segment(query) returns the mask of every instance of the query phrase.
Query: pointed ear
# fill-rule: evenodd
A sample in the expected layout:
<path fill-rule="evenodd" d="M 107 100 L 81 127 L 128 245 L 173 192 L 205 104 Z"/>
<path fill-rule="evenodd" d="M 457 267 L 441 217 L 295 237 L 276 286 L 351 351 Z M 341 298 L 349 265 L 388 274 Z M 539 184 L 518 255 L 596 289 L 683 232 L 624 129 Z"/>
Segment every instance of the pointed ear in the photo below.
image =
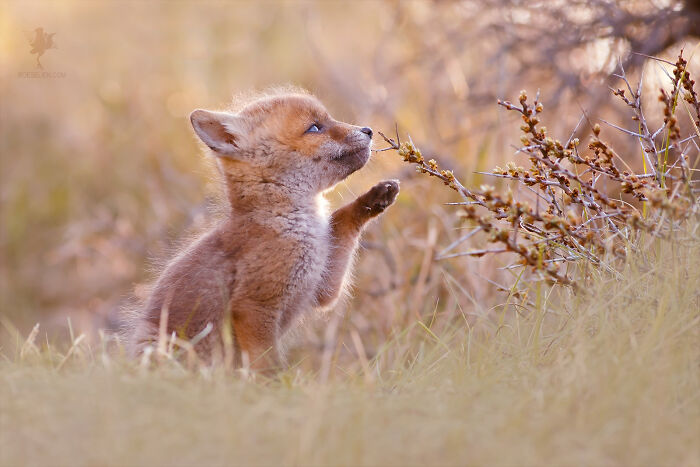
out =
<path fill-rule="evenodd" d="M 190 115 L 190 120 L 195 131 L 198 136 L 205 144 L 219 155 L 226 156 L 232 156 L 241 149 L 242 140 L 245 134 L 241 118 L 231 114 L 223 112 L 218 112 L 196 109 Z"/>

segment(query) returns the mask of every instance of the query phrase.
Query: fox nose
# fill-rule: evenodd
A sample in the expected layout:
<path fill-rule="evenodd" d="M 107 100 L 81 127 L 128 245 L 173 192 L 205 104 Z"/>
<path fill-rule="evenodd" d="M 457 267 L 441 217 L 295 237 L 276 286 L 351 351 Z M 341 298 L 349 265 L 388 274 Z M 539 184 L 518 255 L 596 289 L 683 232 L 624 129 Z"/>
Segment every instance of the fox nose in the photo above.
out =
<path fill-rule="evenodd" d="M 373 131 L 371 128 L 367 127 L 364 127 L 360 129 L 360 131 L 368 135 L 370 138 L 371 139 L 373 135 Z"/>

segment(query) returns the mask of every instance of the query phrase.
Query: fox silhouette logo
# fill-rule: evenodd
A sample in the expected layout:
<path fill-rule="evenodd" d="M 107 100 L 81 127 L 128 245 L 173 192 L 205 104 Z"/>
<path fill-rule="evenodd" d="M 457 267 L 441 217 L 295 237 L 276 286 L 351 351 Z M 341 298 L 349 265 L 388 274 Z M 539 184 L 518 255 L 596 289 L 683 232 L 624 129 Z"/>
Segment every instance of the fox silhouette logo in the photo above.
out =
<path fill-rule="evenodd" d="M 36 54 L 37 68 L 44 70 L 40 60 L 44 53 L 48 50 L 58 48 L 54 42 L 54 35 L 57 33 L 45 33 L 42 27 L 39 27 L 34 30 L 34 34 L 33 38 L 29 38 L 29 44 L 32 48 L 30 52 L 32 54 Z"/>

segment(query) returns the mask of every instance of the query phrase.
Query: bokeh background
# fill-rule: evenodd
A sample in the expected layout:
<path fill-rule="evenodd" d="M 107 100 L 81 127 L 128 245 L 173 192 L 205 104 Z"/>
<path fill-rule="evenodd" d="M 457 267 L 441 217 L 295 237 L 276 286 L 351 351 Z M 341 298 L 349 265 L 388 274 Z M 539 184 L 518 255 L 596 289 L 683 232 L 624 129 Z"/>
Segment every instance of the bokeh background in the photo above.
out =
<path fill-rule="evenodd" d="M 195 108 L 223 108 L 238 94 L 286 83 L 301 86 L 318 95 L 336 118 L 372 127 L 394 136 L 396 126 L 443 166 L 453 168 L 465 185 L 499 184 L 477 173 L 512 159 L 520 122 L 496 105 L 496 98 L 514 99 L 521 88 L 541 93 L 548 130 L 565 140 L 586 111 L 589 118 L 628 119 L 625 108 L 609 98 L 608 85 L 621 86 L 612 73 L 623 67 L 636 81 L 644 71 L 645 106 L 653 111 L 660 83 L 666 79 L 664 65 L 632 51 L 673 60 L 683 46 L 688 57 L 694 50 L 700 33 L 700 8 L 695 0 L 522 2 L 516 1 L 257 2 L 27 1 L 4 0 L 0 5 L 0 315 L 24 332 L 40 321 L 50 341 L 67 338 L 68 317 L 74 329 L 94 337 L 98 329 L 115 330 L 119 325 L 119 310 L 153 278 L 154 270 L 178 248 L 178 239 L 204 229 L 216 215 L 219 189 L 212 166 L 200 152 L 186 117 Z M 510 284 L 520 271 L 498 269 L 507 263 L 498 258 L 461 258 L 436 262 L 433 257 L 464 232 L 457 208 L 443 204 L 457 200 L 455 194 L 429 178 L 419 176 L 393 152 L 376 153 L 370 165 L 339 185 L 329 198 L 336 207 L 384 178 L 400 178 L 403 186 L 397 205 L 367 230 L 357 264 L 353 296 L 300 341 L 306 346 L 319 346 L 331 334 L 359 334 L 370 356 L 387 337 L 419 317 L 444 322 L 488 314 L 490 307 L 504 300 L 496 284 Z M 37 27 L 54 34 L 54 46 L 40 58 L 45 74 L 29 78 L 27 72 L 40 72 L 30 42 Z M 638 142 L 606 130 L 630 164 L 639 162 Z M 575 132 L 584 138 L 590 127 L 585 119 Z M 688 68 L 698 77 L 697 60 Z"/>

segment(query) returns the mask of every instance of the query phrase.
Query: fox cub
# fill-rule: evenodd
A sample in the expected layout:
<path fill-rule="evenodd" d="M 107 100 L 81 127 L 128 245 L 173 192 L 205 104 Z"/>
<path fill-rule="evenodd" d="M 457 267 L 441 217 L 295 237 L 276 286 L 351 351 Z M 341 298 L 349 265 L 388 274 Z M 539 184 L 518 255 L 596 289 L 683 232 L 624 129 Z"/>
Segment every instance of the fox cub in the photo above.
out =
<path fill-rule="evenodd" d="M 135 355 L 157 340 L 163 329 L 183 339 L 196 338 L 195 350 L 204 360 L 214 361 L 222 354 L 225 342 L 232 342 L 237 365 L 247 361 L 254 370 L 274 369 L 284 363 L 279 340 L 308 311 L 331 308 L 343 292 L 354 253 L 364 226 L 393 203 L 399 191 L 397 180 L 383 181 L 355 200 L 329 215 L 324 210 L 323 193 L 365 165 L 370 157 L 371 129 L 334 120 L 315 97 L 301 93 L 266 96 L 250 103 L 237 113 L 196 110 L 189 115 L 195 133 L 214 155 L 223 178 L 230 208 L 226 217 L 171 260 L 156 282 L 146 303 L 135 313 L 130 334 L 130 348 Z M 167 316 L 167 322 L 160 323 L 161 316 Z"/>

